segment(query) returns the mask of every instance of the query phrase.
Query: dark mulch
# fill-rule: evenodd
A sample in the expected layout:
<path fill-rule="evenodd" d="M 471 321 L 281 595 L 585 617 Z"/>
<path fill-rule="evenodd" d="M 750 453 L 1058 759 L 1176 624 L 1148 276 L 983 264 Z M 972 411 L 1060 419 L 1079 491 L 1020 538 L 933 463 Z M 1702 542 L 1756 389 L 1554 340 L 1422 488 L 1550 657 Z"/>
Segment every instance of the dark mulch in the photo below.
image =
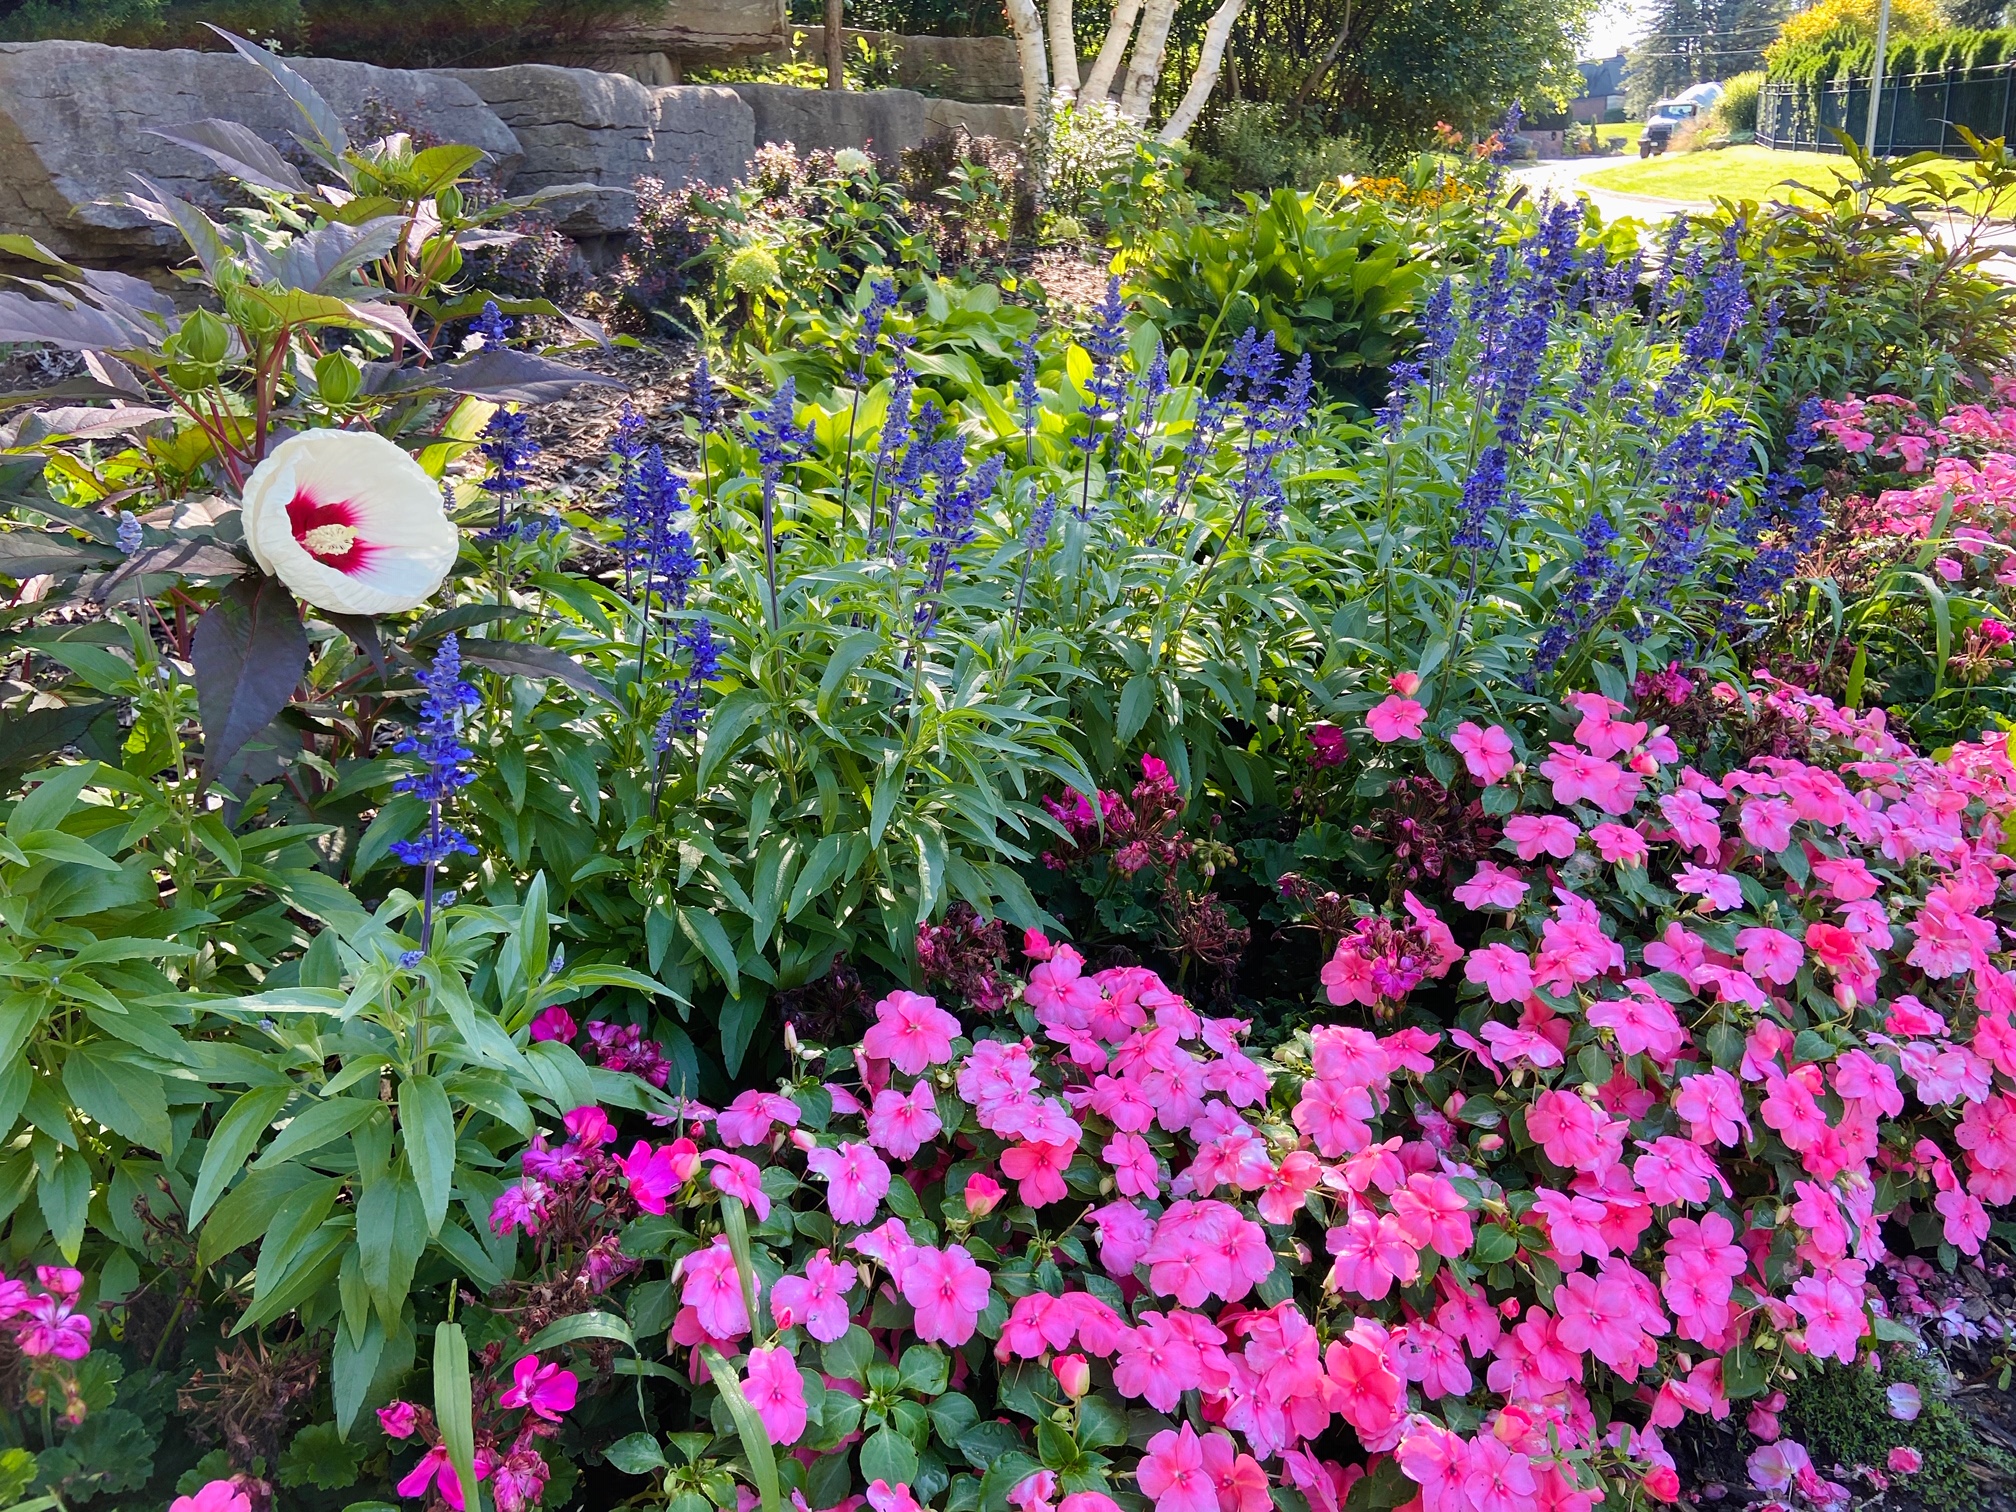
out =
<path fill-rule="evenodd" d="M 1792 1392 L 1780 1419 L 1783 1434 L 1804 1444 L 1822 1476 L 1851 1490 L 1856 1512 L 2016 1512 L 2016 1393 L 2005 1373 L 2016 1360 L 2016 1268 L 2006 1247 L 1991 1243 L 1982 1265 L 1964 1264 L 1950 1275 L 1915 1258 L 1891 1264 L 1878 1276 L 1894 1316 L 1916 1327 L 1924 1345 L 1885 1344 L 1883 1374 L 1834 1367 Z M 1752 1487 L 1746 1461 L 1764 1442 L 1747 1429 L 1741 1409 L 1719 1424 L 1692 1416 L 1665 1437 L 1681 1468 L 1684 1506 L 1732 1512 L 1777 1500 L 1803 1511 L 1811 1504 L 1787 1493 L 1768 1493 Z M 1915 1422 L 1899 1422 L 1887 1411 L 1884 1388 L 1897 1381 L 1918 1385 L 1924 1404 Z M 1901 1443 L 1924 1455 L 1924 1469 L 1910 1477 L 1885 1472 L 1888 1448 Z"/>

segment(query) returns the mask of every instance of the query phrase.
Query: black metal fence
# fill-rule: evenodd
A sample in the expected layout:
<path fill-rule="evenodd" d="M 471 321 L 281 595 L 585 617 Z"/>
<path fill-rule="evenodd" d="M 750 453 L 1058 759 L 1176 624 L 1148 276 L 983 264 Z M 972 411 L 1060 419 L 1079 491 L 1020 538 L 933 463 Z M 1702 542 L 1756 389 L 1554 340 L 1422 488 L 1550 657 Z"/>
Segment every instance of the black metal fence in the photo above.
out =
<path fill-rule="evenodd" d="M 1929 150 L 1965 155 L 1967 150 L 1955 127 L 1962 125 L 1984 139 L 2014 136 L 2012 82 L 2016 82 L 2016 64 L 2007 64 L 1885 78 L 1877 118 L 1876 147 L 1879 155 Z M 1841 152 L 1829 129 L 1843 132 L 1859 143 L 1864 140 L 1869 106 L 1869 79 L 1865 77 L 1815 86 L 1793 82 L 1768 82 L 1760 94 L 1756 142 L 1769 148 Z"/>

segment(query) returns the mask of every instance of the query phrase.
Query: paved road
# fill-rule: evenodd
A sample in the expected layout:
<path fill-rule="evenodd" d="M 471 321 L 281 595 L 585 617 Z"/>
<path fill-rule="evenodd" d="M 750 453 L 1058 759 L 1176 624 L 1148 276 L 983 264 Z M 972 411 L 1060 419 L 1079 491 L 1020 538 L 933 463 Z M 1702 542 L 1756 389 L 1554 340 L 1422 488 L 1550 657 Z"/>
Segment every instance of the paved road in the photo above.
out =
<path fill-rule="evenodd" d="M 1584 183 L 1587 176 L 1632 160 L 1617 156 L 1572 159 L 1548 160 L 1509 168 L 1508 177 L 1527 186 L 1535 196 L 1547 191 L 1557 196 L 1575 192 L 1592 202 L 1607 221 L 1630 216 L 1641 220 L 1662 221 L 1679 212 L 1710 209 L 1706 203 L 1620 193 Z"/>

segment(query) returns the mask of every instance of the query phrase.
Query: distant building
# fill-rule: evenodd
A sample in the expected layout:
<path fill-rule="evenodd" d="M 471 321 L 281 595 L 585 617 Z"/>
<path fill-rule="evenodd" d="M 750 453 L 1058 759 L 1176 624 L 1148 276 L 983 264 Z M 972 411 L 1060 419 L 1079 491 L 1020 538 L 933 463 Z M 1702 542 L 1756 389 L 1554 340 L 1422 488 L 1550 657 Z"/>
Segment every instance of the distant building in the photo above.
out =
<path fill-rule="evenodd" d="M 1627 60 L 1625 52 L 1621 49 L 1610 59 L 1579 61 L 1576 66 L 1583 79 L 1582 94 L 1570 102 L 1569 110 L 1575 121 L 1585 124 L 1624 119 Z"/>

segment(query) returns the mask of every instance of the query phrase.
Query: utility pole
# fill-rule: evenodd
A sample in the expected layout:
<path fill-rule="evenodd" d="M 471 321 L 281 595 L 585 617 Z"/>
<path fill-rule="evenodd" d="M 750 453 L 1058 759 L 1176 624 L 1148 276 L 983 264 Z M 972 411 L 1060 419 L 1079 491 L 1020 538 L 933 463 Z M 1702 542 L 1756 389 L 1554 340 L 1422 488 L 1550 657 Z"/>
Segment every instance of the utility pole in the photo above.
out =
<path fill-rule="evenodd" d="M 1869 105 L 1865 128 L 1864 150 L 1873 157 L 1876 151 L 1877 128 L 1886 61 L 1887 41 L 1891 12 L 1891 0 L 1881 0 L 1875 46 Z"/>

